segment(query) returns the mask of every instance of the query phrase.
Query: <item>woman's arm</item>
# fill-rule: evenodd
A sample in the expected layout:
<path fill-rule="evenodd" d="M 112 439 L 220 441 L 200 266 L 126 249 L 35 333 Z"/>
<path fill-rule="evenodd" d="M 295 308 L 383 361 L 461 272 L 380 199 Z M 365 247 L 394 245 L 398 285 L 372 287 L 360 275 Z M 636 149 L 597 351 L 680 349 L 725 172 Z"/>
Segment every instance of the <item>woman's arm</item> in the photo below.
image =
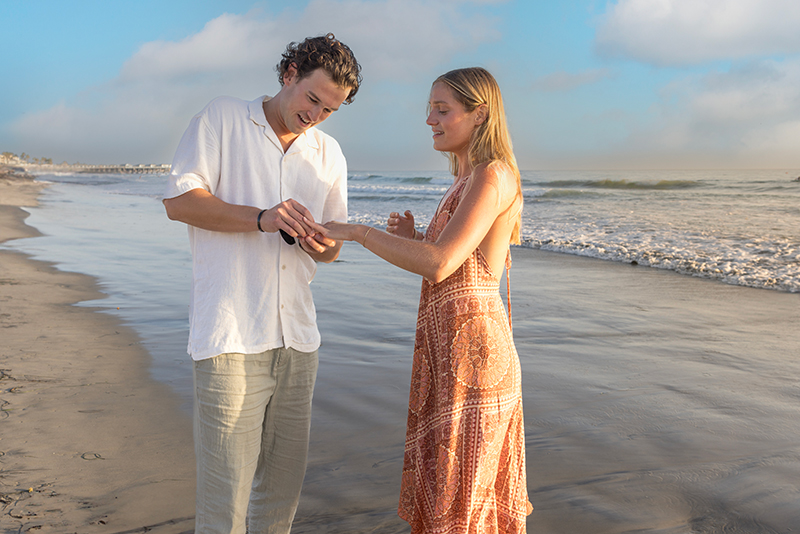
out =
<path fill-rule="evenodd" d="M 488 165 L 484 164 L 476 168 L 457 209 L 436 242 L 417 241 L 398 237 L 364 225 L 353 225 L 331 222 L 325 225 L 329 238 L 357 241 L 374 253 L 389 262 L 403 269 L 420 275 L 435 283 L 443 280 L 453 273 L 481 243 L 500 215 L 508 210 L 516 197 L 516 179 L 504 164 Z"/>

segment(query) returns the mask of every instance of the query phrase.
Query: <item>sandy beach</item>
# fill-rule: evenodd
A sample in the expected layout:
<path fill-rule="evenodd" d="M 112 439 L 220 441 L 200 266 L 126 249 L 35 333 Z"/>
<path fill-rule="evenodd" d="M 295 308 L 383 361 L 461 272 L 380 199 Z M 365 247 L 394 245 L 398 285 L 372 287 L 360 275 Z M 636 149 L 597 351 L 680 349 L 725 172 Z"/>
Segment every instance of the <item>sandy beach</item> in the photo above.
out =
<path fill-rule="evenodd" d="M 529 498 L 537 510 L 527 520 L 531 534 L 712 533 L 782 533 L 796 531 L 800 521 L 800 328 L 800 294 L 735 286 L 646 267 L 514 247 L 511 276 L 514 334 L 523 369 Z M 194 473 L 189 398 L 152 377 L 151 358 L 135 333 L 110 314 L 72 304 L 102 297 L 94 278 L 60 270 L 16 252 L 0 249 L 0 315 L 2 359 L 0 381 L 0 532 L 107 533 L 187 533 L 193 530 Z M 396 516 L 419 279 L 384 263 L 356 245 L 347 243 L 338 262 L 319 267 L 313 286 L 323 344 L 314 401 L 309 466 L 293 533 L 408 533 L 408 526 Z M 40 186 L 24 179 L 0 180 L 0 240 L 36 235 L 19 206 L 33 205 Z"/>
<path fill-rule="evenodd" d="M 191 443 L 191 420 L 179 409 L 176 394 L 150 377 L 150 355 L 140 347 L 136 334 L 110 315 L 72 305 L 78 302 L 102 297 L 92 277 L 60 271 L 52 266 L 9 251 L 0 251 L 0 422 L 0 530 L 4 533 L 44 532 L 61 533 L 184 533 L 193 531 L 194 464 Z M 36 235 L 35 231 L 23 223 L 27 214 L 19 207 L 35 205 L 40 186 L 25 178 L 3 176 L 0 180 L 0 241 Z"/>

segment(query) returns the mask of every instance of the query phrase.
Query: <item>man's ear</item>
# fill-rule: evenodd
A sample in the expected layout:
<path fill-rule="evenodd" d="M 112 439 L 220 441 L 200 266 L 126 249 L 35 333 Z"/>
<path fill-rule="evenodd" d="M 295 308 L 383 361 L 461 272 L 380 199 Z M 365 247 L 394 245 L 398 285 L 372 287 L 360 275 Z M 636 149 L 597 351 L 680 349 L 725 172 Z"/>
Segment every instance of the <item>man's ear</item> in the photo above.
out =
<path fill-rule="evenodd" d="M 284 85 L 290 83 L 297 78 L 297 67 L 296 63 L 292 62 L 288 66 L 286 70 L 283 75 L 283 79 Z"/>

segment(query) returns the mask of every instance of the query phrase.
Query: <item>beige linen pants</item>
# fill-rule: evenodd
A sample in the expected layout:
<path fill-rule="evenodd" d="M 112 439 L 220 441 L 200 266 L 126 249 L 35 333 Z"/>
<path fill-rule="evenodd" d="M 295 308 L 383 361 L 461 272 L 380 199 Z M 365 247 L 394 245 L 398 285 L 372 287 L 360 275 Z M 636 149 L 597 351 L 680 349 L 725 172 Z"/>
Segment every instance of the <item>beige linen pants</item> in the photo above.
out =
<path fill-rule="evenodd" d="M 195 534 L 245 534 L 247 515 L 249 534 L 288 534 L 296 511 L 306 467 L 313 391 L 318 365 L 318 352 L 306 353 L 281 348 L 258 354 L 225 354 L 194 362 L 194 428 L 197 469 L 196 518 Z"/>

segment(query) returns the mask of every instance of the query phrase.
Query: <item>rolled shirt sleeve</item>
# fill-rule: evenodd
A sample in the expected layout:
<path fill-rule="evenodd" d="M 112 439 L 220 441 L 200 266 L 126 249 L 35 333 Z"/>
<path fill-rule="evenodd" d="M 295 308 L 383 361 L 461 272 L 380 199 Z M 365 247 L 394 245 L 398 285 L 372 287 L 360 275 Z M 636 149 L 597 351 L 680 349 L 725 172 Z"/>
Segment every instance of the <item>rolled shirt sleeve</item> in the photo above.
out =
<path fill-rule="evenodd" d="M 221 146 L 217 135 L 209 123 L 209 109 L 213 102 L 200 113 L 193 117 L 182 137 L 173 159 L 168 184 L 163 198 L 173 198 L 181 195 L 193 189 L 203 189 L 215 195 L 220 176 L 220 154 Z"/>

